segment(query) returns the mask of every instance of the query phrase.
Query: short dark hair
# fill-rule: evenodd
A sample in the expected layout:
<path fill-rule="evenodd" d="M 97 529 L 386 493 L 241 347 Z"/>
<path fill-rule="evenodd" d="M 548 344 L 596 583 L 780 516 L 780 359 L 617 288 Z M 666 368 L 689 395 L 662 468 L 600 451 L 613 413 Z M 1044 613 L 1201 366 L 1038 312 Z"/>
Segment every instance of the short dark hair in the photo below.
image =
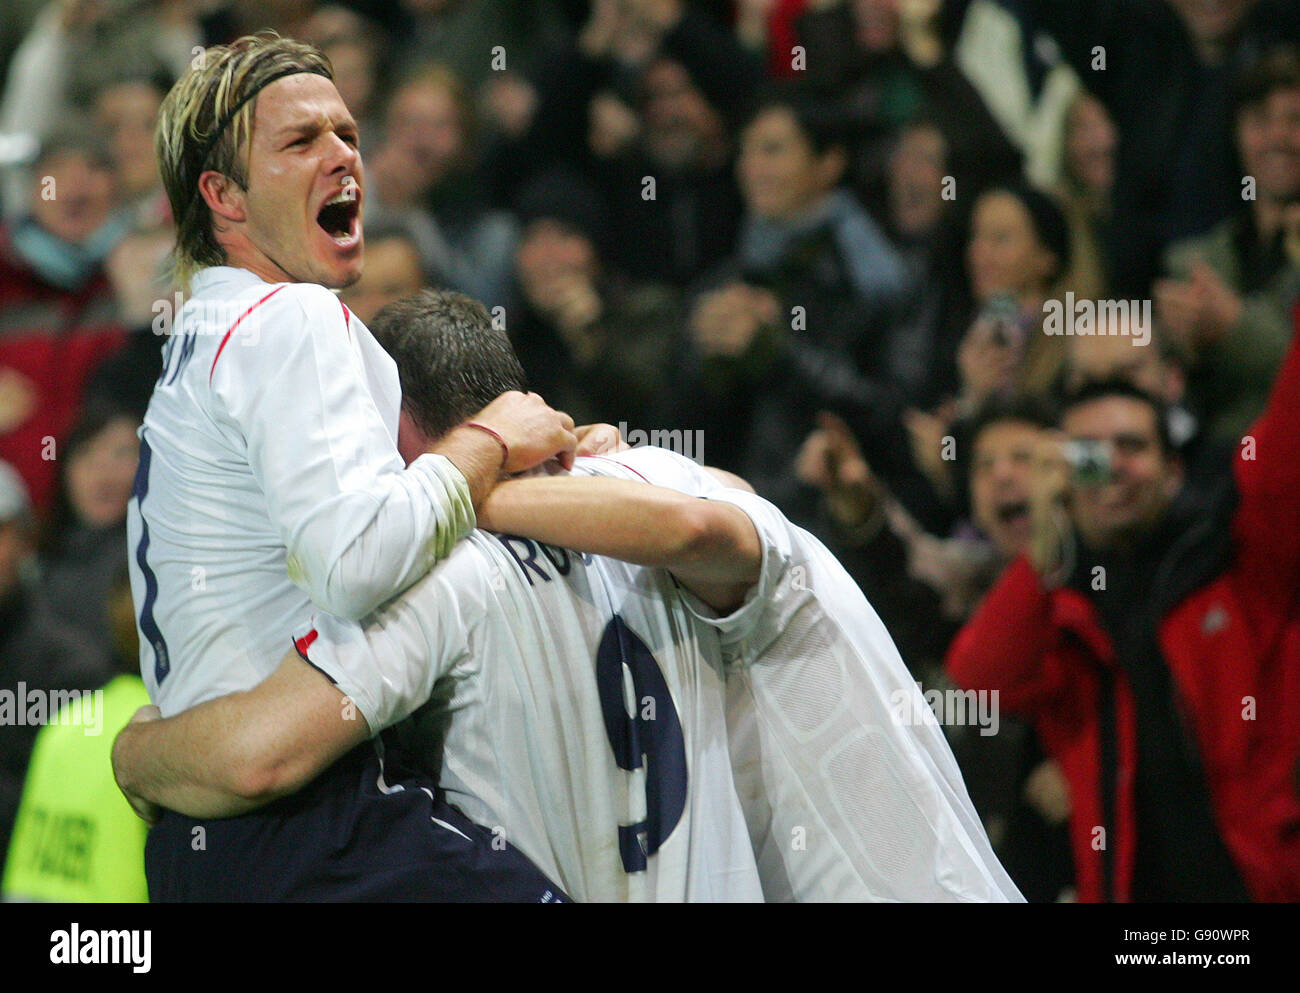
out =
<path fill-rule="evenodd" d="M 978 200 L 997 194 L 1011 196 L 1019 202 L 1029 216 L 1036 238 L 1056 257 L 1057 266 L 1049 281 L 1057 280 L 1069 270 L 1072 260 L 1071 234 L 1068 220 L 1055 197 L 1036 188 L 1025 181 L 1019 180 L 1014 182 L 997 184 L 981 190 L 978 195 Z"/>
<path fill-rule="evenodd" d="M 38 172 L 53 159 L 64 154 L 73 154 L 81 156 L 92 163 L 100 170 L 112 170 L 113 160 L 111 152 L 101 135 L 86 122 L 78 124 L 66 123 L 41 140 L 37 154 L 31 167 Z"/>
<path fill-rule="evenodd" d="M 1112 376 L 1103 378 L 1087 380 L 1069 393 L 1061 408 L 1061 419 L 1073 409 L 1096 400 L 1119 397 L 1137 401 L 1149 407 L 1154 415 L 1159 443 L 1163 454 L 1167 457 L 1178 454 L 1178 449 L 1172 439 L 1168 405 L 1162 400 L 1139 387 L 1124 377 Z"/>
<path fill-rule="evenodd" d="M 1044 400 L 1032 395 L 1017 395 L 1010 398 L 995 397 L 983 404 L 962 425 L 962 432 L 972 448 L 979 435 L 990 426 L 1008 422 L 1021 423 L 1044 429 L 1054 428 L 1057 423 L 1056 411 Z"/>
<path fill-rule="evenodd" d="M 457 292 L 425 290 L 382 307 L 371 324 L 371 332 L 398 365 L 404 407 L 417 425 L 430 438 L 440 437 L 506 392 L 527 390 L 526 376 L 505 331 L 494 326 L 486 307 L 478 301 Z"/>
<path fill-rule="evenodd" d="M 1056 411 L 1048 402 L 1033 395 L 1016 395 L 1009 398 L 996 396 L 987 401 L 970 416 L 956 424 L 954 431 L 959 455 L 956 465 L 960 492 L 968 493 L 973 466 L 975 445 L 980 435 L 988 428 L 996 424 L 1011 423 L 1023 424 L 1042 429 L 1054 428 L 1057 424 Z"/>
<path fill-rule="evenodd" d="M 1231 93 L 1234 119 L 1238 118 L 1245 109 L 1262 104 L 1274 91 L 1300 88 L 1300 49 L 1293 45 L 1279 44 L 1267 50 L 1255 60 L 1246 66 L 1234 82 Z"/>
<path fill-rule="evenodd" d="M 779 81 L 770 84 L 760 92 L 744 124 L 745 130 L 765 113 L 776 110 L 789 112 L 794 118 L 798 129 L 817 158 L 837 149 L 847 154 L 853 139 L 849 120 L 836 104 L 819 96 L 802 83 Z"/>

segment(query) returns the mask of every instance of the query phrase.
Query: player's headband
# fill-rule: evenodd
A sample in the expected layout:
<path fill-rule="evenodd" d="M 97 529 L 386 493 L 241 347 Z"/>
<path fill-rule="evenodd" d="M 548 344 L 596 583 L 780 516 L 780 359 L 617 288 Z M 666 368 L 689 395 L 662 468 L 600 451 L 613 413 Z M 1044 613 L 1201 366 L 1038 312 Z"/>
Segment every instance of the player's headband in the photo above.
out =
<path fill-rule="evenodd" d="M 310 67 L 293 66 L 281 70 L 271 75 L 249 91 L 221 118 L 203 147 L 201 156 L 196 160 L 200 172 L 216 144 L 240 110 L 262 90 L 271 84 L 290 75 L 304 73 L 314 73 L 329 78 L 329 72 L 323 67 Z"/>

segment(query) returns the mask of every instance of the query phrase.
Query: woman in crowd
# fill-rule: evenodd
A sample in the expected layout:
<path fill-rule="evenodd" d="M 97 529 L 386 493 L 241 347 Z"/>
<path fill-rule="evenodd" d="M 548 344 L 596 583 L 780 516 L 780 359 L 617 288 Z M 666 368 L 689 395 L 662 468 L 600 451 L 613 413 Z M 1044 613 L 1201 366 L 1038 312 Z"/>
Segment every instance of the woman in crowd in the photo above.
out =
<path fill-rule="evenodd" d="M 126 515 L 139 455 L 138 416 L 113 406 L 97 404 L 87 407 L 61 447 L 59 462 L 61 469 L 54 507 L 41 548 L 43 584 L 54 609 L 65 622 L 90 636 L 101 647 L 112 643 L 104 608 L 110 588 L 126 557 Z"/>

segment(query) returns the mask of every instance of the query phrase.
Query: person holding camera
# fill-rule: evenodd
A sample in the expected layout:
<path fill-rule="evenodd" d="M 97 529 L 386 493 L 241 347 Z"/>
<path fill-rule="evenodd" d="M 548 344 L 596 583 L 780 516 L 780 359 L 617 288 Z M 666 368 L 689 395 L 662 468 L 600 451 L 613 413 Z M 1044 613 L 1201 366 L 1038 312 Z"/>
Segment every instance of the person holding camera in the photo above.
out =
<path fill-rule="evenodd" d="M 949 675 L 961 687 L 997 691 L 1004 711 L 1031 718 L 1048 753 L 1060 763 L 1072 800 L 1070 831 L 1079 899 L 1094 901 L 1297 900 L 1300 896 L 1300 802 L 1292 776 L 1298 751 L 1296 600 L 1300 583 L 1300 348 L 1294 340 L 1265 411 L 1241 442 L 1230 475 L 1214 499 L 1187 500 L 1182 462 L 1171 442 L 1164 404 L 1125 380 L 1087 382 L 1066 401 L 1056 434 L 1045 438 L 1036 454 L 1030 509 L 1032 535 L 1028 552 L 1014 560 L 956 639 L 945 662 Z"/>

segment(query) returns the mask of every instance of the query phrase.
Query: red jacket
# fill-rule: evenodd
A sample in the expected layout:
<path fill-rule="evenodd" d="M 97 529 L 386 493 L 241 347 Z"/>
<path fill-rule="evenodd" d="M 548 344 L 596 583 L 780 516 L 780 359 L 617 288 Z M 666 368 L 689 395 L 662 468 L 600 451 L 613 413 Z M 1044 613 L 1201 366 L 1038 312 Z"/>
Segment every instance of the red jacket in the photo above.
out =
<path fill-rule="evenodd" d="M 1195 736 L 1219 834 L 1254 900 L 1300 901 L 1300 801 L 1295 780 L 1300 747 L 1300 338 L 1298 333 L 1274 386 L 1268 407 L 1237 451 L 1234 473 L 1239 499 L 1232 520 L 1232 554 L 1226 569 L 1164 613 L 1158 628 L 1159 645 L 1174 684 L 1178 711 Z M 1000 706 L 1033 719 L 1044 748 L 1059 762 L 1071 793 L 1070 833 L 1079 899 L 1089 901 L 1130 899 L 1136 851 L 1135 799 L 1136 723 L 1133 694 L 1091 601 L 1070 587 L 1046 592 L 1027 558 L 1012 563 L 954 642 L 947 659 L 948 675 L 963 688 L 998 690 Z M 1110 791 L 1101 780 L 1107 767 L 1114 769 Z M 1107 816 L 1106 794 L 1113 796 L 1112 816 Z"/>
<path fill-rule="evenodd" d="M 80 290 L 68 292 L 47 285 L 17 256 L 10 245 L 7 230 L 0 230 L 0 367 L 16 370 L 33 384 L 37 398 L 35 408 L 24 421 L 0 437 L 0 459 L 11 463 L 24 479 L 36 508 L 46 510 L 53 499 L 58 451 L 49 452 L 48 437 L 61 444 L 80 411 L 85 383 L 100 363 L 124 344 L 125 332 L 115 320 L 115 307 L 108 279 L 101 270 Z"/>

